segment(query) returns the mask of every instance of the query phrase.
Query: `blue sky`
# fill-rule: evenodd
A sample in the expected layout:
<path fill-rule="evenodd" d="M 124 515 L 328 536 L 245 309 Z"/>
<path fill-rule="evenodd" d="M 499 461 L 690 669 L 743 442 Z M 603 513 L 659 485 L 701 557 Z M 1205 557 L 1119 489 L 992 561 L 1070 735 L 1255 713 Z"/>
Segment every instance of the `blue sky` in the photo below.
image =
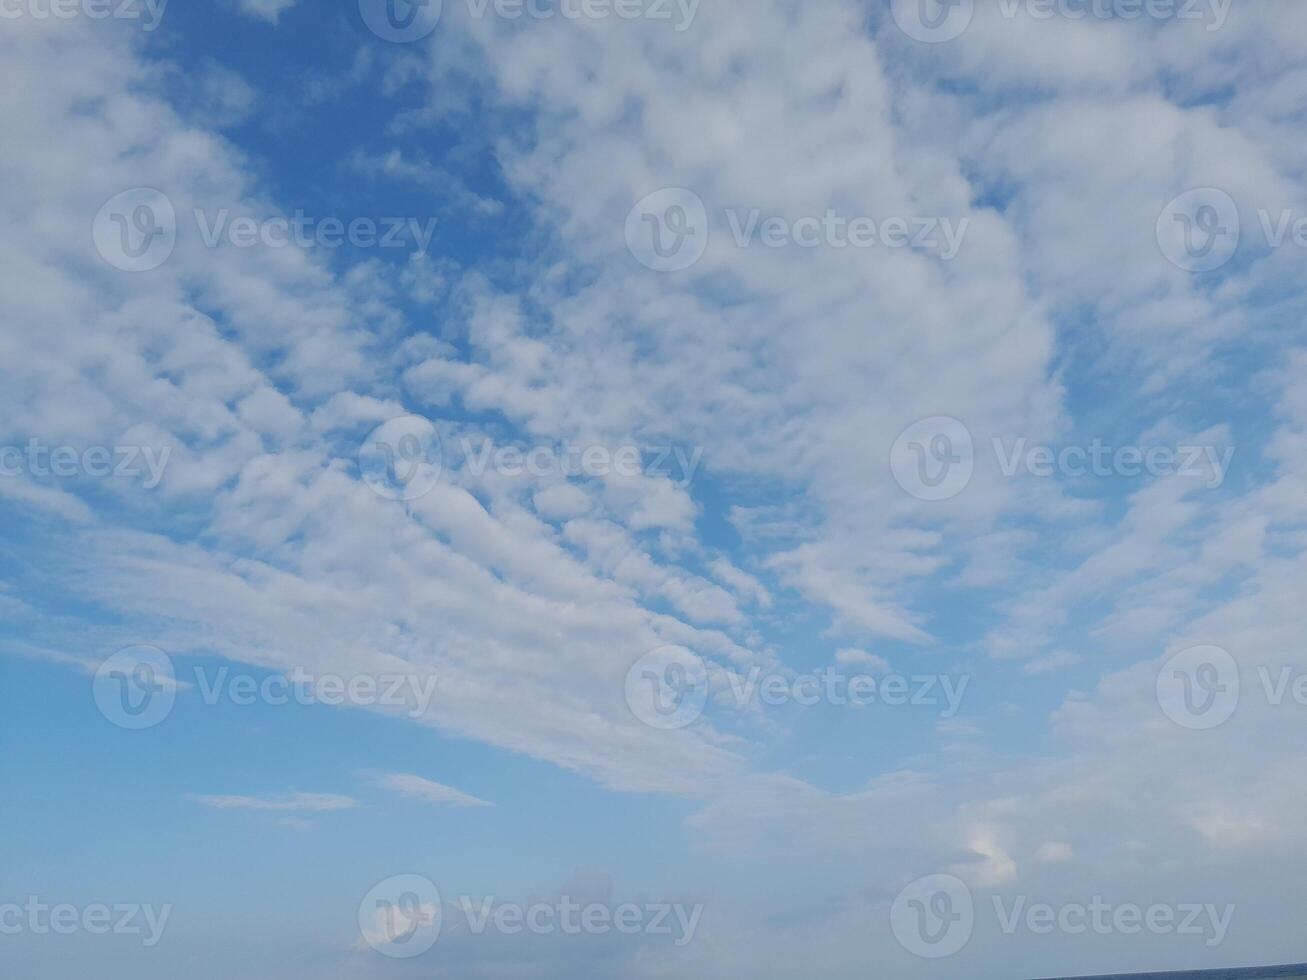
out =
<path fill-rule="evenodd" d="M 1302 743 L 1306 684 L 1307 410 L 1300 268 L 1307 248 L 1307 186 L 1300 162 L 1307 14 L 1290 0 L 1151 5 L 909 0 L 622 2 L 398 4 L 392 40 L 384 1 L 233 0 L 148 7 L 14 0 L 0 24 L 0 733 L 5 800 L 0 852 L 0 954 L 14 975 L 160 977 L 504 977 L 1061 976 L 1302 961 Z M 491 897 L 499 908 L 700 909 L 691 935 L 470 930 L 465 909 Z M 1201 913 L 1202 930 L 1067 927 L 1092 902 Z M 408 909 L 415 875 L 435 887 L 439 932 L 380 942 L 371 907 Z M 95 904 L 170 910 L 158 941 L 85 927 Z M 75 908 L 80 926 L 52 935 L 28 901 Z M 1046 905 L 1058 924 L 1047 933 L 1009 910 Z M 313 677 L 312 696 L 278 697 L 292 677 Z"/>

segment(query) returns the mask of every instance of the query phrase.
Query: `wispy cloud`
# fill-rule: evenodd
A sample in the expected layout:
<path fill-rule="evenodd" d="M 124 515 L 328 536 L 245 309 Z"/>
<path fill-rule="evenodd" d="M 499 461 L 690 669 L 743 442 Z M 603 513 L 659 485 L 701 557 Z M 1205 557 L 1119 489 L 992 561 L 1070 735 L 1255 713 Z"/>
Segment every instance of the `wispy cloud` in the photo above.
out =
<path fill-rule="evenodd" d="M 281 795 L 261 796 L 233 795 L 191 795 L 189 799 L 209 808 L 221 810 L 242 810 L 266 812 L 329 812 L 357 808 L 360 804 L 351 797 L 334 794 L 302 793 L 290 793 Z"/>
<path fill-rule="evenodd" d="M 283 12 L 296 5 L 297 0 L 239 0 L 238 5 L 240 11 L 246 15 L 273 25 L 277 24 Z"/>
<path fill-rule="evenodd" d="M 459 790 L 413 774 L 375 771 L 369 770 L 358 773 L 360 776 L 378 787 L 429 803 L 465 807 L 487 807 L 495 805 Z"/>

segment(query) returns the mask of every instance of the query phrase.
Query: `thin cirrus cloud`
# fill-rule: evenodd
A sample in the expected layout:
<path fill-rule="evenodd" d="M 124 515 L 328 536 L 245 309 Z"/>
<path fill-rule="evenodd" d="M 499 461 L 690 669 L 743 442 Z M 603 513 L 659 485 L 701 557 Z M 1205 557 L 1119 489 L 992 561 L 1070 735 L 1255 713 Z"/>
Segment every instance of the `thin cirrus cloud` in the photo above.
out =
<path fill-rule="evenodd" d="M 380 788 L 430 804 L 463 807 L 490 807 L 495 805 L 459 790 L 413 774 L 392 772 L 369 771 L 359 772 L 360 776 Z"/>
<path fill-rule="evenodd" d="M 264 796 L 234 795 L 192 795 L 189 799 L 203 806 L 218 810 L 237 810 L 280 813 L 318 813 L 339 811 L 357 808 L 361 804 L 356 800 L 344 795 L 296 792 L 288 794 Z"/>
<path fill-rule="evenodd" d="M 274 25 L 278 24 L 281 16 L 285 11 L 295 6 L 298 0 L 238 0 L 238 9 L 247 16 Z"/>

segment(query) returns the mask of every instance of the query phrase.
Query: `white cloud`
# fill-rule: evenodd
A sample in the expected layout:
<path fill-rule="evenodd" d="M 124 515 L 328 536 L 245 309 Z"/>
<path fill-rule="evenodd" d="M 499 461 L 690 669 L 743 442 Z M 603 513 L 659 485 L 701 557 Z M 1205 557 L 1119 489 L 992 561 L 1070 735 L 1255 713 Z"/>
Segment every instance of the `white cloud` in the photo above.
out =
<path fill-rule="evenodd" d="M 360 774 L 381 788 L 430 803 L 466 807 L 487 807 L 493 804 L 458 790 L 413 774 L 390 772 L 378 772 L 371 771 Z"/>
<path fill-rule="evenodd" d="M 332 794 L 306 793 L 296 792 L 277 796 L 213 795 L 195 795 L 189 798 L 208 808 L 220 810 L 244 810 L 280 813 L 296 813 L 303 812 L 318 813 L 352 809 L 360 805 L 350 797 Z"/>
<path fill-rule="evenodd" d="M 273 25 L 278 24 L 282 14 L 296 5 L 297 0 L 237 0 L 240 11 L 246 15 Z"/>

